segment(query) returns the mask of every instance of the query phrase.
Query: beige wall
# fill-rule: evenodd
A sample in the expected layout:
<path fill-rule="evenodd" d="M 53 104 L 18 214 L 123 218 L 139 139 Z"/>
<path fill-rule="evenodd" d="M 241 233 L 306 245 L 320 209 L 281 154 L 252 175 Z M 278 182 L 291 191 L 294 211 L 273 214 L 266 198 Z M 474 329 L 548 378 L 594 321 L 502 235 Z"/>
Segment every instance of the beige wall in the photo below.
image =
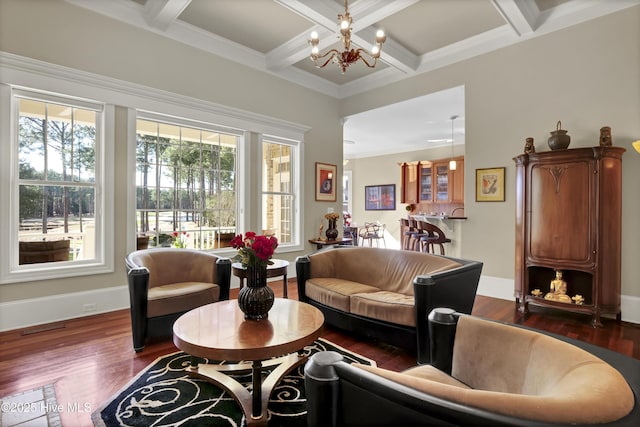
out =
<path fill-rule="evenodd" d="M 0 0 L 0 51 L 11 53 L 172 92 L 310 127 L 305 137 L 303 172 L 305 176 L 304 187 L 300 193 L 303 198 L 303 211 L 311 214 L 304 224 L 303 236 L 315 235 L 321 215 L 330 205 L 340 212 L 340 203 L 314 202 L 314 165 L 316 161 L 338 165 L 340 174 L 342 162 L 342 130 L 338 114 L 338 101 L 264 73 L 213 56 L 209 54 L 165 38 L 106 18 L 60 0 L 32 1 Z M 116 110 L 115 183 L 116 192 L 115 209 L 115 273 L 90 278 L 78 277 L 55 280 L 0 285 L 0 303 L 126 285 L 126 277 L 124 265 L 127 243 L 126 224 L 126 199 L 128 183 L 126 179 L 127 109 L 119 106 Z M 294 260 L 296 256 L 311 251 L 311 245 L 306 243 L 304 252 L 282 254 L 282 258 Z M 250 198 L 258 200 L 257 190 L 252 187 Z"/>
<path fill-rule="evenodd" d="M 640 295 L 637 261 L 640 250 L 640 224 L 637 220 L 640 209 L 640 200 L 637 184 L 640 180 L 640 155 L 631 148 L 630 142 L 640 138 L 640 6 L 509 47 L 438 70 L 420 75 L 368 93 L 351 97 L 342 103 L 342 112 L 345 116 L 460 85 L 465 85 L 466 122 L 465 173 L 465 214 L 469 218 L 463 225 L 462 256 L 484 261 L 483 275 L 509 279 L 514 277 L 515 209 L 515 168 L 512 158 L 522 152 L 526 136 L 534 137 L 538 152 L 548 150 L 547 139 L 559 119 L 572 138 L 571 147 L 597 145 L 600 126 L 611 126 L 614 144 L 628 149 L 623 158 L 623 182 L 622 293 L 637 302 Z M 506 167 L 506 201 L 502 203 L 476 203 L 473 190 L 475 183 L 475 168 Z M 371 168 L 365 160 L 350 161 L 348 167 L 354 168 L 354 199 L 358 200 L 364 185 L 380 183 L 379 174 L 364 181 L 359 171 Z M 375 171 L 389 170 L 388 180 L 399 180 L 396 163 L 405 156 L 386 156 L 378 158 Z M 364 211 L 354 210 L 354 216 L 366 215 Z"/>

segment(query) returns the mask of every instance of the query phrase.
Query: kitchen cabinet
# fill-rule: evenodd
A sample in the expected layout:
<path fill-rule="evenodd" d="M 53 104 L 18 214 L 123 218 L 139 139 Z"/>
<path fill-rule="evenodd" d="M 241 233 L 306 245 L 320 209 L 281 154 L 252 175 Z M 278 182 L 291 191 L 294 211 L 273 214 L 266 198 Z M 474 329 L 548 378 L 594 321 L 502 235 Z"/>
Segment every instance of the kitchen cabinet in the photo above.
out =
<path fill-rule="evenodd" d="M 419 181 L 418 180 L 419 162 L 405 162 L 400 164 L 401 170 L 401 182 L 400 203 L 413 204 L 419 203 L 418 202 Z"/>

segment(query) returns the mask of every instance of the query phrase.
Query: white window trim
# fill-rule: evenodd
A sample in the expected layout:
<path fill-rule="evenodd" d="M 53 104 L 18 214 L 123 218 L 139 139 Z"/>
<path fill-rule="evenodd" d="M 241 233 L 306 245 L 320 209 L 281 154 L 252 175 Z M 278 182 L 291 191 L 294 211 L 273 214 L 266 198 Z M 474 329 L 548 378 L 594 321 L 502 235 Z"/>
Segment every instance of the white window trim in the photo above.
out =
<path fill-rule="evenodd" d="M 236 227 L 240 228 L 240 224 L 244 223 L 244 212 L 239 211 L 240 201 L 246 193 L 246 186 L 244 178 L 238 181 L 239 170 L 245 170 L 240 167 L 240 159 L 246 151 L 245 146 L 246 133 L 244 131 L 228 127 L 215 125 L 211 123 L 196 121 L 143 110 L 128 109 L 128 116 L 128 167 L 127 171 L 128 177 L 127 182 L 136 183 L 136 157 L 137 135 L 137 119 L 146 120 L 213 131 L 224 132 L 238 137 L 238 144 L 236 148 L 236 204 L 237 220 Z M 129 236 L 135 236 L 136 209 L 136 185 L 128 185 L 127 231 Z M 231 249 L 213 249 L 204 251 L 211 252 L 225 256 L 234 256 L 236 251 Z M 127 244 L 127 252 L 136 250 L 136 239 L 130 239 Z"/>
<path fill-rule="evenodd" d="M 292 187 L 293 185 L 292 193 L 294 197 L 293 208 L 292 233 L 295 238 L 294 242 L 278 245 L 278 252 L 289 252 L 300 251 L 304 249 L 302 234 L 303 216 L 300 214 L 302 201 L 300 195 L 300 189 L 303 188 L 302 157 L 303 145 L 302 141 L 292 140 L 266 134 L 260 136 L 258 154 L 259 158 L 263 159 L 263 144 L 265 140 L 267 141 L 291 146 L 295 148 L 295 162 L 291 163 L 297 168 L 293 174 Z M 262 203 L 258 204 L 260 223 L 260 229 L 265 229 L 266 225 L 262 224 Z M 260 197 L 262 198 L 264 194 L 262 183 L 262 172 L 258 176 L 259 181 Z"/>
<path fill-rule="evenodd" d="M 90 260 L 78 260 L 67 263 L 47 263 L 23 265 L 18 265 L 18 253 L 13 245 L 0 245 L 0 283 L 10 283 L 109 273 L 114 271 L 113 238 L 113 204 L 114 196 L 113 191 L 114 149 L 109 147 L 114 147 L 114 107 L 97 101 L 85 99 L 78 99 L 78 104 L 85 102 L 104 105 L 101 114 L 96 154 L 96 179 L 99 185 L 96 189 L 96 198 L 100 198 L 96 220 L 96 239 L 95 258 Z M 3 229 L 9 230 L 9 241 L 18 242 L 17 218 L 18 194 L 18 157 L 16 128 L 18 111 L 13 92 L 27 92 L 36 95 L 41 91 L 35 88 L 26 88 L 2 83 L 0 89 L 0 101 L 2 108 L 0 112 L 0 122 L 2 129 L 0 136 L 2 141 L 1 150 L 2 158 L 0 162 L 2 171 L 1 182 L 9 184 L 1 186 L 2 200 L 11 201 L 0 206 L 0 223 Z M 73 103 L 74 96 L 54 95 L 44 91 L 41 99 L 53 99 L 57 97 Z"/>

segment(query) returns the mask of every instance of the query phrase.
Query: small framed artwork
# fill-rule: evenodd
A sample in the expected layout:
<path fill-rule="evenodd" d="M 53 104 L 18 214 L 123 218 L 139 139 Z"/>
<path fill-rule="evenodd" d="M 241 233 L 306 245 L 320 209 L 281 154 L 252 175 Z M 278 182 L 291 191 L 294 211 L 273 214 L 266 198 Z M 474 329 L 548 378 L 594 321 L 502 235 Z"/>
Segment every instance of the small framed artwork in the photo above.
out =
<path fill-rule="evenodd" d="M 389 184 L 387 185 L 383 185 L 365 186 L 365 210 L 396 210 L 395 189 L 395 184 Z"/>
<path fill-rule="evenodd" d="M 476 169 L 476 201 L 481 202 L 501 202 L 505 201 L 505 167 L 501 167 L 497 168 Z"/>
<path fill-rule="evenodd" d="M 337 169 L 336 165 L 327 164 L 316 162 L 315 178 L 316 190 L 315 201 L 325 201 L 336 202 L 336 187 L 335 182 Z"/>

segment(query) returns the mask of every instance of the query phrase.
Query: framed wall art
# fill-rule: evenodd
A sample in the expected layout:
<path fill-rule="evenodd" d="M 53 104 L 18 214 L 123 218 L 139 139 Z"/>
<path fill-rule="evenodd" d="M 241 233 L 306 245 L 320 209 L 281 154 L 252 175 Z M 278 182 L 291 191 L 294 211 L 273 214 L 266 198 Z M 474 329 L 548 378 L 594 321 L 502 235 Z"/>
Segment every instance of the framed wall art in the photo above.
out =
<path fill-rule="evenodd" d="M 498 168 L 494 168 L 476 169 L 476 202 L 501 202 L 505 201 L 505 167 L 500 167 Z"/>
<path fill-rule="evenodd" d="M 365 186 L 365 210 L 396 210 L 395 188 L 395 184 L 389 184 L 387 185 L 381 185 Z"/>
<path fill-rule="evenodd" d="M 336 165 L 327 164 L 316 162 L 315 179 L 316 190 L 315 195 L 315 201 L 323 201 L 336 202 L 336 175 L 337 169 Z"/>

